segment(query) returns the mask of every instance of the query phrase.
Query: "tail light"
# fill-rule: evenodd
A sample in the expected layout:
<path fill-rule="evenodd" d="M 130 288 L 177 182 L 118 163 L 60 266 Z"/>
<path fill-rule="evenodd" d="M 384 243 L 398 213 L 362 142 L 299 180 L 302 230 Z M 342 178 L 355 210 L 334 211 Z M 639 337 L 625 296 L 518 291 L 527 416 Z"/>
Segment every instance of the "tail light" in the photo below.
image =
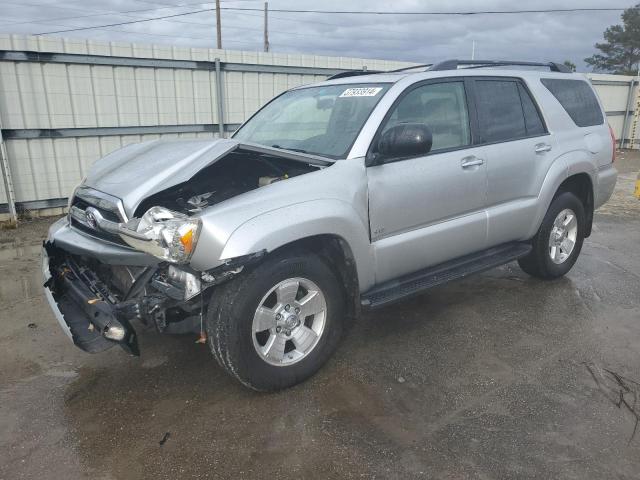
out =
<path fill-rule="evenodd" d="M 612 144 L 612 163 L 616 162 L 615 161 L 616 155 L 616 140 L 614 132 L 611 126 L 609 124 L 609 128 Z"/>

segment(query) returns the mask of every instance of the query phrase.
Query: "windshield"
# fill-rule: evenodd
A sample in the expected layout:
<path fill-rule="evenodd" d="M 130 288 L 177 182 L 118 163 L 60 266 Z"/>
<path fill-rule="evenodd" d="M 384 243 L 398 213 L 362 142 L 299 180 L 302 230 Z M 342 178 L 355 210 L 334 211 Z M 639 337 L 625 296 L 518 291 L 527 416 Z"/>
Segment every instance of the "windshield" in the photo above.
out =
<path fill-rule="evenodd" d="M 292 150 L 334 158 L 345 158 L 364 124 L 375 106 L 391 85 L 377 83 L 375 84 L 347 84 L 304 88 L 286 92 L 269 103 L 257 113 L 234 134 L 233 139 L 279 148 Z"/>

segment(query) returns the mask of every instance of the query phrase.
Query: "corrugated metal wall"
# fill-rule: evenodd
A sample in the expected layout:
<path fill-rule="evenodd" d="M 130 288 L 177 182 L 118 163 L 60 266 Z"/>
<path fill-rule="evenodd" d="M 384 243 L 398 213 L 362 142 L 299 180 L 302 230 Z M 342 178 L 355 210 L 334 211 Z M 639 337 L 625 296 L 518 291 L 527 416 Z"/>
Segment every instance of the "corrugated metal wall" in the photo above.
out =
<path fill-rule="evenodd" d="M 217 136 L 222 129 L 228 133 L 274 96 L 287 89 L 303 84 L 316 82 L 337 71 L 352 69 L 387 70 L 410 65 L 404 62 L 292 54 L 264 53 L 91 41 L 0 34 L 0 124 L 13 181 L 15 200 L 24 207 L 36 209 L 64 205 L 64 200 L 95 160 L 126 144 L 158 138 Z M 590 75 L 608 113 L 609 121 L 620 139 L 624 126 L 629 132 L 635 101 L 635 93 L 629 98 L 629 89 L 633 78 L 608 75 Z M 4 185 L 0 184 L 0 204 L 7 204 Z M 217 58 L 221 72 L 217 75 L 214 65 Z M 221 109 L 218 98 L 223 98 Z"/>
<path fill-rule="evenodd" d="M 0 58 L 0 127 L 3 131 L 17 202 L 26 202 L 34 208 L 59 205 L 85 174 L 92 162 L 111 151 L 127 144 L 158 138 L 197 137 L 217 136 L 218 116 L 216 71 L 208 68 L 188 67 L 119 66 L 91 64 L 95 59 L 87 59 L 86 64 L 48 61 L 45 55 L 36 60 L 19 61 Z M 103 42 L 9 35 L 0 35 L 0 51 L 61 53 L 65 54 L 116 57 L 134 59 L 149 59 L 203 62 L 214 62 L 217 57 L 223 63 L 222 82 L 224 122 L 227 130 L 231 130 L 276 95 L 289 88 L 322 80 L 336 71 L 366 67 L 371 70 L 387 70 L 410 65 L 405 62 L 292 54 L 240 52 L 221 50 Z M 151 127 L 166 126 L 169 133 L 130 134 L 142 126 Z M 309 74 L 279 72 L 274 66 L 307 67 Z M 235 64 L 235 70 L 242 70 L 242 63 L 263 71 L 228 71 L 224 69 L 225 62 Z M 4 187 L 0 184 L 0 203 L 7 203 Z M 209 131 L 197 131 L 201 125 L 210 126 Z"/>
<path fill-rule="evenodd" d="M 617 139 L 624 140 L 618 144 L 621 146 L 629 146 L 631 134 L 631 127 L 638 97 L 638 81 L 637 77 L 605 74 L 590 74 L 588 75 L 600 98 L 607 113 L 607 120 L 613 129 Z M 640 127 L 637 133 L 640 137 Z M 638 138 L 633 139 L 637 142 Z"/>

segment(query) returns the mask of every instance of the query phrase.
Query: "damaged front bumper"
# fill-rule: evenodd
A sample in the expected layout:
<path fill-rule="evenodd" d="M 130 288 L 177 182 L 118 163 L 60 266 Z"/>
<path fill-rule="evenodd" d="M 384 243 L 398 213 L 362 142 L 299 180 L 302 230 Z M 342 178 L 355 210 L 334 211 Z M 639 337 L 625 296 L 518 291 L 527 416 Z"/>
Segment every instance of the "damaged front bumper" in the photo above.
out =
<path fill-rule="evenodd" d="M 54 247 L 49 243 L 45 243 L 42 250 L 42 267 L 45 296 L 58 322 L 65 333 L 79 348 L 90 353 L 98 353 L 119 344 L 124 350 L 133 355 L 139 355 L 137 336 L 127 316 L 132 313 L 125 314 L 125 310 L 130 305 L 112 305 L 100 296 L 98 292 L 91 288 L 91 282 L 75 262 L 67 261 L 56 265 L 51 272 L 49 253 Z"/>
<path fill-rule="evenodd" d="M 77 231 L 63 218 L 52 226 L 42 249 L 42 268 L 45 295 L 62 329 L 77 347 L 90 353 L 98 353 L 119 344 L 128 354 L 139 355 L 137 334 L 132 323 L 137 322 L 142 326 L 153 327 L 161 333 L 201 333 L 204 307 L 203 293 L 209 288 L 224 282 L 241 272 L 245 266 L 259 260 L 264 252 L 233 260 L 206 272 L 195 271 L 186 266 L 172 265 L 130 248 L 112 244 Z M 110 271 L 126 271 L 126 281 L 112 282 Z"/>

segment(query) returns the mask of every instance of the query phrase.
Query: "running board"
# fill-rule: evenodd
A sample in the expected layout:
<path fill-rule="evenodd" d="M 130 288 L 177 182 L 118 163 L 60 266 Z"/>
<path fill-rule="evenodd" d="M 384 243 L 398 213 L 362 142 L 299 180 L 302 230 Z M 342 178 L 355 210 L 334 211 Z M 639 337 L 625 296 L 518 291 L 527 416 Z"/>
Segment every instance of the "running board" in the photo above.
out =
<path fill-rule="evenodd" d="M 369 290 L 361 295 L 361 304 L 363 308 L 372 309 L 379 308 L 415 295 L 436 286 L 499 266 L 510 262 L 528 254 L 531 250 L 531 245 L 527 243 L 513 242 L 462 257 L 407 275 L 388 281 Z"/>

